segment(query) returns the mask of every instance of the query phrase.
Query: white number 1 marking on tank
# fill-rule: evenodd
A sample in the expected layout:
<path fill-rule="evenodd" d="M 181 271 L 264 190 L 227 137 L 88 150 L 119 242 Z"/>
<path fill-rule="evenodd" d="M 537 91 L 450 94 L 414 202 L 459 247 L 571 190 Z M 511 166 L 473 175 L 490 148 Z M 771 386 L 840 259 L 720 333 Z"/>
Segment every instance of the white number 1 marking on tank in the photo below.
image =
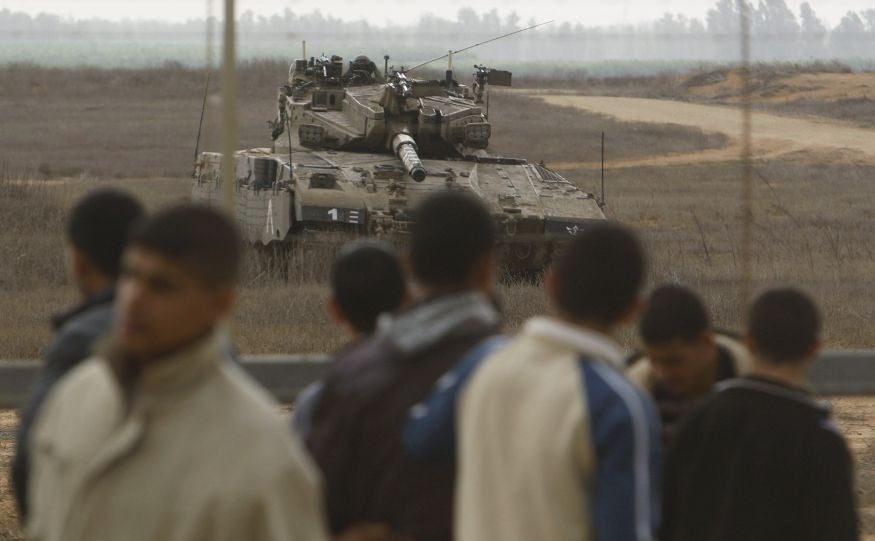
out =
<path fill-rule="evenodd" d="M 333 221 L 337 221 L 338 219 L 338 209 L 334 208 L 334 209 L 329 210 L 327 214 Z"/>

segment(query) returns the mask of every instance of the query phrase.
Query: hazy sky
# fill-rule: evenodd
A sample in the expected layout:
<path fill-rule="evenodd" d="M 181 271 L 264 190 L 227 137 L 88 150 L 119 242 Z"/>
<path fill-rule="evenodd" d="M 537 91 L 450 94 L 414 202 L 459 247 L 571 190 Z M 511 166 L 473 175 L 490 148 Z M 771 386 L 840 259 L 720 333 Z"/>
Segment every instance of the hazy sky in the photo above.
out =
<path fill-rule="evenodd" d="M 324 13 L 344 19 L 364 19 L 377 24 L 384 24 L 388 21 L 401 23 L 413 21 L 428 13 L 452 19 L 460 8 L 470 6 L 481 12 L 496 8 L 503 15 L 515 10 L 525 21 L 532 17 L 538 20 L 552 19 L 582 23 L 593 26 L 620 23 L 633 23 L 656 18 L 665 11 L 678 12 L 702 18 L 715 1 L 711 0 L 538 0 L 482 0 L 475 2 L 467 0 L 308 0 L 237 0 L 237 12 L 248 10 L 267 15 L 279 12 L 288 7 L 298 12 L 308 12 L 318 8 Z M 208 0 L 0 0 L 0 7 L 35 14 L 42 11 L 79 19 L 96 17 L 110 19 L 161 19 L 177 21 L 204 16 Z M 809 0 L 814 9 L 830 24 L 836 24 L 847 10 L 860 10 L 875 7 L 873 0 Z M 212 0 L 216 12 L 221 12 L 225 0 Z M 790 7 L 797 9 L 802 0 L 787 0 Z"/>

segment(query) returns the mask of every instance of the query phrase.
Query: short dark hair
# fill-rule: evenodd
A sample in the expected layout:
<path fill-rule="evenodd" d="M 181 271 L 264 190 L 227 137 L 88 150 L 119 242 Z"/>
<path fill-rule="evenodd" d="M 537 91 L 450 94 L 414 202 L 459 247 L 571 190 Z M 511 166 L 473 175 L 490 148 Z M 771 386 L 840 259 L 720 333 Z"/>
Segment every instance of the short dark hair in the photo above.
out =
<path fill-rule="evenodd" d="M 576 318 L 593 321 L 605 325 L 613 325 L 626 313 L 636 300 L 644 281 L 646 263 L 643 250 L 636 236 L 626 228 L 616 223 L 604 223 L 590 226 L 576 236 L 559 259 L 554 270 L 557 286 L 555 302 L 564 313 Z"/>
<path fill-rule="evenodd" d="M 406 289 L 405 280 L 400 262 L 394 249 L 388 243 L 370 240 L 351 243 L 346 245 L 339 251 L 330 271 L 330 283 L 333 296 L 344 316 L 357 331 L 369 334 L 375 330 L 378 315 L 396 310 L 402 303 Z"/>
<path fill-rule="evenodd" d="M 495 248 L 495 225 L 489 212 L 483 204 L 472 196 L 456 191 L 446 191 L 429 196 L 414 210 L 412 230 L 410 241 L 410 259 L 413 275 L 421 282 L 431 285 L 449 286 L 463 283 L 469 276 L 475 265 Z"/>
<path fill-rule="evenodd" d="M 163 210 L 144 221 L 133 233 L 130 244 L 151 251 L 183 265 L 193 273 L 197 279 L 208 286 L 217 287 L 234 285 L 238 279 L 242 255 L 242 240 L 237 228 L 230 218 L 219 211 L 202 205 L 180 205 Z"/>
<path fill-rule="evenodd" d="M 678 339 L 688 342 L 701 337 L 710 327 L 710 320 L 704 304 L 700 298 L 691 290 L 678 285 L 665 285 L 658 288 L 651 293 L 646 307 L 639 322 L 639 328 L 643 341 L 649 345 L 659 345 Z"/>
<path fill-rule="evenodd" d="M 100 272 L 113 279 L 118 277 L 121 264 L 121 257 L 131 231 L 136 223 L 143 218 L 145 213 L 141 204 L 130 194 L 114 189 L 99 189 L 89 193 L 77 202 L 70 214 L 67 226 L 67 237 L 70 244 L 84 255 Z"/>
<path fill-rule="evenodd" d="M 769 290 L 758 297 L 749 310 L 748 323 L 748 333 L 759 355 L 764 361 L 779 364 L 785 363 L 792 364 L 805 360 L 806 356 L 819 339 L 821 323 L 818 308 L 806 294 L 791 288 Z"/>

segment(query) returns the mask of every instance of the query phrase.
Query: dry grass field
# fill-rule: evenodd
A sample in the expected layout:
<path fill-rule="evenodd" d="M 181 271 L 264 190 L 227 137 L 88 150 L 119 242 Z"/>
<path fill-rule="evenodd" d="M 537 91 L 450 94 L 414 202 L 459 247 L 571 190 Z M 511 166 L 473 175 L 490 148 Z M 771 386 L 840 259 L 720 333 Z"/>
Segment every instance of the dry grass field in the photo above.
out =
<path fill-rule="evenodd" d="M 0 359 L 38 357 L 48 337 L 47 316 L 73 301 L 75 294 L 65 277 L 62 233 L 66 209 L 85 191 L 108 184 L 135 192 L 151 209 L 187 199 L 193 149 L 203 89 L 203 75 L 182 69 L 126 70 L 53 70 L 22 66 L 0 71 L 0 261 Z M 650 283 L 676 282 L 696 287 L 710 303 L 716 324 L 736 329 L 744 310 L 739 291 L 741 265 L 740 164 L 730 157 L 704 162 L 676 160 L 656 166 L 660 157 L 717 153 L 737 143 L 728 136 L 680 126 L 625 122 L 581 110 L 556 106 L 519 92 L 493 92 L 491 103 L 494 152 L 562 165 L 563 174 L 589 191 L 597 191 L 600 135 L 608 134 L 607 214 L 637 229 L 651 253 Z M 875 347 L 871 277 L 875 274 L 875 208 L 875 160 L 837 150 L 800 150 L 764 155 L 755 160 L 753 280 L 756 289 L 775 284 L 793 284 L 814 293 L 824 309 L 828 347 Z M 238 308 L 233 323 L 236 344 L 246 353 L 332 351 L 345 340 L 324 311 L 325 281 L 312 279 L 325 262 L 286 282 L 277 278 L 252 254 L 248 260 Z M 736 100 L 724 84 L 732 73 L 685 83 L 678 79 L 586 81 L 566 91 L 643 96 L 729 104 Z M 841 118 L 835 107 L 838 94 L 803 89 L 818 85 L 868 86 L 872 77 L 863 73 L 855 83 L 837 68 L 822 74 L 782 73 L 767 84 L 786 85 L 791 101 L 761 99 L 760 108 L 786 113 Z M 274 89 L 281 81 L 285 67 L 278 64 L 249 64 L 241 73 L 241 147 L 267 145 L 266 120 L 273 115 Z M 875 533 L 875 517 L 867 510 L 875 505 L 875 474 L 872 467 L 871 401 L 837 400 L 839 419 L 853 443 L 861 465 L 860 492 L 867 532 Z M 547 310 L 539 286 L 517 283 L 500 287 L 509 330 L 515 329 L 529 315 Z M 0 539 L 15 539 L 14 519 L 0 517 Z M 215 123 L 208 121 L 203 149 L 216 147 Z M 14 419 L 0 417 L 0 435 L 6 434 Z M 805 111 L 789 104 L 806 92 Z M 626 331 L 621 338 L 630 348 L 635 346 L 634 333 Z M 3 448 L 9 441 L 0 436 L 0 477 L 3 469 Z M 0 500 L 0 515 L 9 512 L 8 501 Z M 544 85 L 558 87 L 570 82 L 555 81 Z M 802 85 L 794 78 L 817 78 Z"/>

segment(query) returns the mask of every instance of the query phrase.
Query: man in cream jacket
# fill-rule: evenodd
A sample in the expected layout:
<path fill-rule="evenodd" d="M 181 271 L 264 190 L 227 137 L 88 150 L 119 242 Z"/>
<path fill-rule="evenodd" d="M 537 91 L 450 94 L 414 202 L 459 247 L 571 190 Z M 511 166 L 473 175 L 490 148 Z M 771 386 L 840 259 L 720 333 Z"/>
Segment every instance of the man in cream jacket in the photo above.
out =
<path fill-rule="evenodd" d="M 28 533 L 31 539 L 43 541 L 158 540 L 166 541 L 213 540 L 324 540 L 326 536 L 315 472 L 275 411 L 275 403 L 228 358 L 228 344 L 220 325 L 232 307 L 242 244 L 234 227 L 224 216 L 206 208 L 187 206 L 167 210 L 150 218 L 134 235 L 124 257 L 116 305 L 117 329 L 104 346 L 103 352 L 80 365 L 52 391 L 38 418 L 30 442 L 32 465 Z"/>
<path fill-rule="evenodd" d="M 576 236 L 548 278 L 547 289 L 556 316 L 530 319 L 518 336 L 480 363 L 461 392 L 458 422 L 459 474 L 456 503 L 456 540 L 463 541 L 498 539 L 505 541 L 652 541 L 659 522 L 658 494 L 659 451 L 658 422 L 650 400 L 622 376 L 623 354 L 610 336 L 617 326 L 635 317 L 644 276 L 644 256 L 636 239 L 619 225 L 595 225 Z"/>

